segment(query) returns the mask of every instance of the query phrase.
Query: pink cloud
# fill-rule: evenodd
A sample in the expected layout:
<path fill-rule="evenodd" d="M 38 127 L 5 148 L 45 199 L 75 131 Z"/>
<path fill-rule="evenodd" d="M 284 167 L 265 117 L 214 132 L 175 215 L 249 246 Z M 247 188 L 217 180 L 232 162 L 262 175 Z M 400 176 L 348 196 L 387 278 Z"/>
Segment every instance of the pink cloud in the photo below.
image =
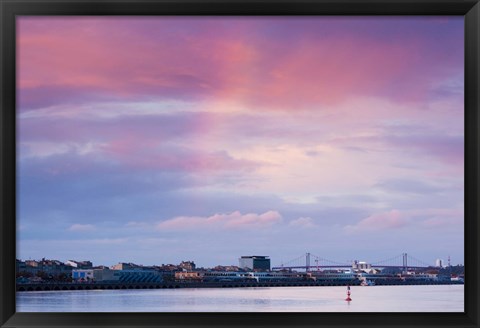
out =
<path fill-rule="evenodd" d="M 407 225 L 408 220 L 400 211 L 393 209 L 392 211 L 375 214 L 363 219 L 354 225 L 349 225 L 344 228 L 348 232 L 375 231 L 395 229 L 401 228 Z"/>
<path fill-rule="evenodd" d="M 45 158 L 51 157 L 56 162 L 48 169 L 53 170 L 58 174 L 62 172 L 70 173 L 75 168 L 82 170 L 75 158 L 80 156 L 85 157 L 93 164 L 103 164 L 117 168 L 176 171 L 203 172 L 250 172 L 264 164 L 260 162 L 242 158 L 235 158 L 226 150 L 215 150 L 215 145 L 211 146 L 204 140 L 204 136 L 208 136 L 208 129 L 214 128 L 217 123 L 213 122 L 217 118 L 211 118 L 207 115 L 202 115 L 187 117 L 179 116 L 168 117 L 146 117 L 116 120 L 112 122 L 93 122 L 78 120 L 66 120 L 62 125 L 58 119 L 46 120 L 25 119 L 22 126 L 20 145 L 22 158 L 30 157 Z M 82 169 L 88 169 L 87 165 Z"/>
<path fill-rule="evenodd" d="M 231 229 L 241 229 L 269 227 L 282 221 L 282 216 L 276 211 L 268 211 L 262 214 L 252 213 L 242 214 L 238 211 L 225 214 L 217 214 L 207 217 L 190 217 L 182 216 L 173 218 L 162 222 L 157 225 L 157 230 L 186 230 L 210 228 Z"/>
<path fill-rule="evenodd" d="M 346 27 L 330 37 L 325 35 L 320 39 L 311 29 L 326 24 L 320 20 L 306 24 L 304 30 L 296 30 L 295 43 L 292 47 L 292 37 L 262 37 L 272 29 L 286 30 L 293 22 L 266 19 L 262 21 L 246 20 L 152 19 L 139 21 L 134 19 L 79 18 L 75 19 L 21 17 L 19 25 L 18 50 L 20 103 L 31 106 L 60 98 L 64 92 L 70 93 L 70 101 L 84 101 L 100 95 L 122 99 L 145 98 L 191 98 L 226 99 L 267 108 L 279 108 L 297 111 L 305 107 L 336 104 L 358 94 L 388 97 L 400 102 L 427 98 L 431 82 L 447 77 L 454 67 L 461 69 L 462 53 L 438 48 L 440 43 L 433 47 L 428 33 L 401 38 L 400 43 L 369 35 L 354 33 Z"/>
<path fill-rule="evenodd" d="M 99 19 L 86 18 L 70 19 L 53 18 L 49 20 L 41 18 L 37 20 L 22 19 L 19 25 L 18 47 L 19 51 L 19 74 L 18 85 L 20 89 L 20 103 L 35 105 L 36 100 L 30 97 L 41 98 L 40 102 L 48 100 L 45 94 L 61 98 L 66 89 L 70 96 L 69 101 L 84 101 L 100 94 L 117 99 L 127 99 L 160 96 L 169 98 L 177 96 L 197 95 L 207 88 L 215 76 L 209 70 L 209 63 L 198 65 L 198 61 L 204 62 L 204 58 L 196 58 L 197 51 L 191 48 L 190 43 L 180 38 L 175 40 L 170 39 L 170 33 L 157 33 L 150 39 L 141 34 L 133 35 L 129 29 L 131 20 Z M 165 23 L 160 21 L 159 29 Z M 55 92 L 60 88 L 62 93 Z M 36 93 L 36 90 L 44 90 Z"/>
<path fill-rule="evenodd" d="M 400 229 L 408 225 L 412 228 L 439 228 L 452 225 L 452 223 L 462 224 L 464 213 L 463 209 L 453 208 L 426 208 L 424 209 L 414 209 L 401 211 L 394 209 L 388 212 L 377 213 L 361 220 L 354 225 L 348 225 L 344 228 L 347 233 L 366 232 L 377 232 Z"/>

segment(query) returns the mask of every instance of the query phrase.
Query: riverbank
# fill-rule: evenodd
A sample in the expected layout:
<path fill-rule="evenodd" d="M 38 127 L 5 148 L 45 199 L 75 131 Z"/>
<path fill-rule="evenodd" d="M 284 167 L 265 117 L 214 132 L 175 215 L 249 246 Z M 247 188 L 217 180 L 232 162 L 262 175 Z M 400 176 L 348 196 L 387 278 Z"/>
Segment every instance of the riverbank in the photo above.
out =
<path fill-rule="evenodd" d="M 260 282 L 255 281 L 245 282 L 226 281 L 224 282 L 174 282 L 152 283 L 107 283 L 95 282 L 73 283 L 25 283 L 16 285 L 17 292 L 40 291 L 82 290 L 146 289 L 163 289 L 186 288 L 229 288 L 252 287 L 296 287 L 319 286 L 359 286 L 361 282 L 358 280 L 346 280 L 310 281 L 304 280 L 304 281 Z M 452 285 L 463 284 L 463 282 L 424 280 L 415 280 L 379 279 L 375 281 L 375 286 L 412 285 Z"/>

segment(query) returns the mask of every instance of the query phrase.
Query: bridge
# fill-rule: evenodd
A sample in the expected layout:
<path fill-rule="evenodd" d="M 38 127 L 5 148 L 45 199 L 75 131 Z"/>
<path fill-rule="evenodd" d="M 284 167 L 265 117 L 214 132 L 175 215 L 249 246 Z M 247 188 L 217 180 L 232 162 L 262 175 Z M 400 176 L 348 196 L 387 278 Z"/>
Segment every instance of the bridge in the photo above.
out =
<path fill-rule="evenodd" d="M 283 263 L 279 266 L 272 267 L 272 270 L 299 270 L 312 271 L 324 269 L 342 269 L 352 268 L 353 263 L 343 263 L 326 259 L 310 253 L 306 253 L 296 258 Z M 369 263 L 368 263 L 371 268 L 387 269 L 385 268 L 398 269 L 404 271 L 420 269 L 426 269 L 433 266 L 406 253 L 402 253 L 394 257 Z"/>

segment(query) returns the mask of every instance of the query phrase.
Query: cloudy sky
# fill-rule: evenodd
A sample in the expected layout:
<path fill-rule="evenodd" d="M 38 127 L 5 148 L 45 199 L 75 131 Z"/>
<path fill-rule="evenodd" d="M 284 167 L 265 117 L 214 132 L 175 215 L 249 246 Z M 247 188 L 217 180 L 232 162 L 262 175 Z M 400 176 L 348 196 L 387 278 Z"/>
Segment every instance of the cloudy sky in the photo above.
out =
<path fill-rule="evenodd" d="M 364 260 L 374 262 L 406 252 L 428 263 L 451 256 L 452 264 L 463 263 L 464 194 L 463 17 L 149 17 L 99 18 L 20 17 L 17 24 L 18 219 L 18 258 L 40 258 L 92 260 L 95 265 L 134 262 L 149 265 L 194 260 L 199 266 L 236 265 L 241 255 L 269 255 L 276 266 L 308 252 L 335 261 Z"/>

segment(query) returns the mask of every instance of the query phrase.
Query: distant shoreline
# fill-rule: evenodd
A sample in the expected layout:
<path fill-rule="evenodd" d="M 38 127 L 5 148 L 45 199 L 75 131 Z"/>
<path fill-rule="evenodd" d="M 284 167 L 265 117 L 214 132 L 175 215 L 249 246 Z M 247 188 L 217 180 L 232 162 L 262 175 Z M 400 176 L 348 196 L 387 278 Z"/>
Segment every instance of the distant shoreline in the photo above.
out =
<path fill-rule="evenodd" d="M 225 282 L 174 282 L 152 283 L 102 283 L 98 282 L 82 283 L 26 283 L 16 284 L 16 292 L 42 291 L 63 291 L 86 290 L 123 290 L 160 289 L 191 288 L 234 288 L 257 287 L 305 287 L 328 286 L 360 286 L 360 281 L 300 281 L 278 282 L 235 282 L 231 281 Z M 453 285 L 464 284 L 463 282 L 455 281 L 436 281 L 414 280 L 401 281 L 393 280 L 376 280 L 374 286 L 411 285 Z"/>

